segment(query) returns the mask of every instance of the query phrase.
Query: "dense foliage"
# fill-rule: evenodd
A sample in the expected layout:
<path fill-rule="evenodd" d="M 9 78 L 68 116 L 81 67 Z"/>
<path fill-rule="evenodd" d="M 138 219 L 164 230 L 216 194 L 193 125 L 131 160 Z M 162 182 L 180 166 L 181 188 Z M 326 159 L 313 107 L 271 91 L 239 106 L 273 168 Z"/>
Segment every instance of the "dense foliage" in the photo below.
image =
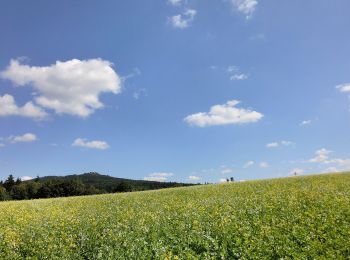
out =
<path fill-rule="evenodd" d="M 218 185 L 206 185 L 154 191 L 26 201 L 0 203 L 0 254 L 0 259 L 21 259 L 25 258 L 44 259 L 64 258 L 69 259 L 240 259 L 350 259 L 350 174 L 334 174 L 238 183 L 229 183 Z"/>
<path fill-rule="evenodd" d="M 191 184 L 168 182 L 160 182 L 137 180 L 122 179 L 96 173 L 86 173 L 81 175 L 56 176 L 38 177 L 34 180 L 28 181 L 15 180 L 12 174 L 10 175 L 5 182 L 0 182 L 0 200 L 18 200 L 42 198 L 50 198 L 74 196 L 121 192 L 126 192 L 146 190 L 165 188 L 172 187 L 186 186 Z"/>

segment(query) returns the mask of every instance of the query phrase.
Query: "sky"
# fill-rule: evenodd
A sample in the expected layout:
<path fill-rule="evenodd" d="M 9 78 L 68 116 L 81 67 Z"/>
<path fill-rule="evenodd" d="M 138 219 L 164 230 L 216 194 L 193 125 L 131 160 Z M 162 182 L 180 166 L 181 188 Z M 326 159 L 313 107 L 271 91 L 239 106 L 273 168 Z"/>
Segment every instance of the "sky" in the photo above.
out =
<path fill-rule="evenodd" d="M 238 180 L 247 180 L 350 170 L 350 15 L 350 2 L 346 0 L 274 1 L 248 0 L 193 0 L 115 1 L 67 0 L 57 1 L 35 0 L 31 1 L 5 0 L 0 2 L 0 179 L 5 179 L 9 174 L 26 179 L 37 176 L 77 174 L 88 172 L 97 172 L 117 177 L 162 181 L 218 183 L 231 176 Z"/>

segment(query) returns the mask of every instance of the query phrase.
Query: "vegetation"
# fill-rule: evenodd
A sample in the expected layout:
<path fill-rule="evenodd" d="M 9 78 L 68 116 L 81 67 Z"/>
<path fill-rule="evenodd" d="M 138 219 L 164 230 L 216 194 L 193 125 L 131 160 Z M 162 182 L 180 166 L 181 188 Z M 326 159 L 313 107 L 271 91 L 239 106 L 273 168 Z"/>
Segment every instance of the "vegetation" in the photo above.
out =
<path fill-rule="evenodd" d="M 159 182 L 139 180 L 132 180 L 113 177 L 96 173 L 87 173 L 80 175 L 56 176 L 38 177 L 34 180 L 22 182 L 20 179 L 15 180 L 11 174 L 4 183 L 0 182 L 0 201 L 5 200 L 18 200 L 42 198 L 50 198 L 74 196 L 100 194 L 105 193 L 126 192 L 148 190 L 173 187 L 188 186 L 193 184 L 178 183 L 172 182 Z"/>
<path fill-rule="evenodd" d="M 5 202 L 0 203 L 0 254 L 0 259 L 53 259 L 57 258 L 76 259 L 213 259 L 350 259 L 350 174 L 323 175 L 236 183 L 227 183 L 219 185 L 207 185 L 152 191 L 40 200 Z"/>

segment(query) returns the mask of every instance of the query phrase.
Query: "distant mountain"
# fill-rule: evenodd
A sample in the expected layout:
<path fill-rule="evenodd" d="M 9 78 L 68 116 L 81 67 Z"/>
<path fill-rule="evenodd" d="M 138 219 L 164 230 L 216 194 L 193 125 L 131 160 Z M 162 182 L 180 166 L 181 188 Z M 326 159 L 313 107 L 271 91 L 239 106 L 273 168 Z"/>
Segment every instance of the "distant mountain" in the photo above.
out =
<path fill-rule="evenodd" d="M 50 176 L 40 177 L 39 180 L 40 183 L 44 183 L 50 181 L 62 181 L 77 180 L 88 186 L 91 186 L 99 190 L 103 193 L 107 192 L 108 193 L 112 192 L 133 191 L 151 190 L 165 188 L 185 186 L 190 186 L 195 184 L 182 183 L 172 182 L 161 182 L 141 180 L 134 180 L 130 179 L 118 178 L 93 172 L 78 175 L 56 176 Z"/>

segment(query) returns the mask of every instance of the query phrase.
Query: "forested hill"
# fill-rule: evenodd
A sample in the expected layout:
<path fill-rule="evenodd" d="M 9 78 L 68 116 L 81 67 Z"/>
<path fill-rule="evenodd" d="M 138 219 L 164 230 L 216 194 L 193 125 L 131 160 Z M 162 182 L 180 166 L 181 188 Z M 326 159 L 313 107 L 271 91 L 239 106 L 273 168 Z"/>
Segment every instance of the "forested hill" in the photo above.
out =
<path fill-rule="evenodd" d="M 78 175 L 54 176 L 47 176 L 39 178 L 39 182 L 43 183 L 44 182 L 56 180 L 60 181 L 77 180 L 88 186 L 92 186 L 97 189 L 103 191 L 101 192 L 106 193 L 122 191 L 136 191 L 157 189 L 174 187 L 187 186 L 193 185 L 194 184 L 171 182 L 161 182 L 142 180 L 136 180 L 128 179 L 113 177 L 108 175 L 104 175 L 94 172 L 91 172 Z"/>
<path fill-rule="evenodd" d="M 36 179 L 25 181 L 21 181 L 18 177 L 16 181 L 14 177 L 12 174 L 4 181 L 0 181 L 0 201 L 7 200 L 17 200 L 43 198 L 63 197 L 74 196 L 98 194 L 108 193 L 140 191 L 174 187 L 189 186 L 194 184 L 170 182 L 161 182 L 141 180 L 135 180 L 111 177 L 107 175 L 103 175 L 93 172 L 79 175 L 55 176 L 37 177 Z"/>

